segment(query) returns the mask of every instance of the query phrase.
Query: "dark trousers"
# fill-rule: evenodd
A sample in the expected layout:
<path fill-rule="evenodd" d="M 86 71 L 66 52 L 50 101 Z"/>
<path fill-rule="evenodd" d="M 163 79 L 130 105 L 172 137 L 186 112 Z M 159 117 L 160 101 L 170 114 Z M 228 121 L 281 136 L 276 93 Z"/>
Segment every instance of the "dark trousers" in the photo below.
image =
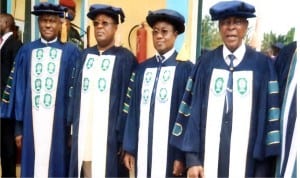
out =
<path fill-rule="evenodd" d="M 2 173 L 2 177 L 16 177 L 16 147 L 14 133 L 15 124 L 15 120 L 13 119 L 5 119 L 1 118 L 0 122 L 1 128 L 1 161 Z"/>

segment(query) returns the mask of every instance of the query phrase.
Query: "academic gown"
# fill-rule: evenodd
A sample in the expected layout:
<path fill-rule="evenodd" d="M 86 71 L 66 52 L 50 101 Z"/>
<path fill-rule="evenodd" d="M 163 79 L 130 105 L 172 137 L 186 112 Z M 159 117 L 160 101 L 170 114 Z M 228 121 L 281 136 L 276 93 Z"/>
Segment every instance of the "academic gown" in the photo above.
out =
<path fill-rule="evenodd" d="M 282 145 L 282 149 L 281 156 L 278 161 L 277 177 L 297 177 L 295 160 L 290 162 L 287 160 L 291 160 L 296 157 L 294 150 L 296 143 L 293 143 L 293 138 L 295 129 L 297 113 L 297 93 L 296 86 L 292 84 L 295 79 L 294 76 L 295 68 L 297 60 L 296 54 L 297 42 L 292 42 L 281 50 L 275 62 L 276 69 L 277 69 L 279 85 L 280 93 L 281 113 L 281 127 L 282 135 L 281 133 Z"/>
<path fill-rule="evenodd" d="M 42 43 L 40 39 L 33 42 L 23 45 L 20 49 L 15 59 L 15 69 L 10 96 L 10 103 L 2 105 L 4 110 L 2 111 L 4 115 L 15 115 L 16 120 L 21 122 L 23 126 L 22 137 L 23 135 L 22 144 L 21 173 L 21 177 L 34 177 L 34 172 L 35 156 L 33 132 L 32 105 L 31 68 L 32 51 L 35 49 L 46 47 L 46 44 Z M 68 43 L 64 44 L 58 41 L 54 42 L 47 45 L 47 46 L 60 49 L 63 51 L 60 61 L 60 68 L 56 96 L 55 109 L 53 121 L 53 128 L 51 146 L 50 151 L 51 149 L 48 173 L 49 177 L 67 177 L 69 157 L 67 145 L 67 139 L 70 131 L 67 125 L 67 107 L 69 100 L 68 96 L 72 72 L 75 67 L 75 61 L 79 56 L 79 50 L 73 45 Z"/>
<path fill-rule="evenodd" d="M 241 62 L 234 68 L 234 72 L 253 71 L 253 79 L 251 111 L 249 132 L 248 141 L 248 147 L 246 151 L 245 165 L 245 177 L 250 177 L 259 176 L 264 177 L 265 173 L 262 171 L 267 170 L 262 163 L 266 157 L 278 155 L 280 149 L 279 138 L 279 118 L 278 95 L 278 85 L 275 70 L 270 59 L 246 46 L 246 52 Z M 186 90 L 173 131 L 173 135 L 171 140 L 171 144 L 186 152 L 187 166 L 200 165 L 204 165 L 204 174 L 208 175 L 205 163 L 205 159 L 206 154 L 210 153 L 212 147 L 205 151 L 205 146 L 208 141 L 213 141 L 212 135 L 206 136 L 207 120 L 208 112 L 209 95 L 212 90 L 210 87 L 212 72 L 217 69 L 229 70 L 223 58 L 222 45 L 216 49 L 201 56 L 192 72 L 191 77 Z M 233 103 L 233 110 L 245 109 Z M 233 154 L 240 159 L 239 154 L 240 151 L 237 151 Z M 214 115 L 218 108 L 214 108 L 210 114 Z M 220 133 L 215 133 L 214 139 L 218 139 Z M 211 172 L 215 175 L 218 171 L 217 168 Z M 212 128 L 215 128 L 218 123 L 214 122 Z M 219 103 L 220 107 L 224 107 L 224 103 Z M 215 160 L 218 162 L 218 155 Z M 215 95 L 219 94 L 215 91 Z M 241 119 L 245 119 L 242 115 Z M 234 127 L 231 131 L 234 132 Z"/>
<path fill-rule="evenodd" d="M 140 113 L 140 104 L 142 101 L 141 97 L 141 93 L 145 70 L 148 68 L 158 68 L 159 64 L 157 60 L 156 56 L 154 56 L 139 65 L 133 75 L 135 77 L 131 79 L 130 93 L 126 94 L 130 97 L 130 101 L 128 101 L 126 109 L 124 109 L 127 120 L 125 128 L 123 144 L 123 149 L 127 152 L 136 157 L 136 160 L 139 159 L 137 155 L 139 138 L 138 137 L 140 130 L 139 131 L 140 123 L 140 116 L 146 113 Z M 173 83 L 170 113 L 169 122 L 169 126 L 168 141 L 173 128 L 178 110 L 185 88 L 185 86 L 193 65 L 191 62 L 185 61 L 185 62 L 176 60 L 177 52 L 174 52 L 174 54 L 162 64 L 162 67 L 172 66 L 176 66 Z M 148 143 L 148 153 L 147 157 L 148 163 L 147 172 L 147 176 L 151 178 L 151 167 L 153 130 L 154 110 L 155 101 L 151 101 L 153 105 L 150 106 L 149 123 L 149 131 L 148 140 L 150 140 Z M 173 177 L 172 170 L 173 172 L 173 163 L 175 159 L 180 160 L 184 162 L 184 155 L 181 155 L 179 151 L 175 148 L 169 145 L 168 144 L 167 153 L 167 160 L 166 173 L 165 177 Z M 155 95 L 158 95 L 158 91 L 156 91 Z M 135 166 L 137 170 L 139 166 Z"/>
<path fill-rule="evenodd" d="M 108 130 L 107 137 L 106 170 L 105 177 L 119 177 L 120 168 L 120 163 L 119 156 L 118 152 L 121 147 L 122 141 L 122 136 L 124 125 L 124 121 L 120 120 L 120 115 L 122 111 L 123 104 L 131 73 L 133 69 L 137 63 L 135 57 L 130 51 L 125 48 L 121 47 L 116 47 L 114 46 L 107 50 L 102 53 L 102 55 L 116 55 L 115 62 L 112 74 L 110 93 L 109 100 L 109 107 Z M 80 112 L 81 94 L 83 67 L 87 55 L 90 54 L 100 55 L 96 45 L 95 47 L 88 48 L 83 51 L 81 58 L 82 60 L 77 64 L 76 69 L 75 85 L 75 89 L 73 93 L 73 97 L 72 102 L 74 109 L 72 109 L 73 113 L 70 114 L 69 118 L 69 122 L 72 123 L 73 128 L 72 143 L 71 159 L 70 164 L 70 170 L 69 177 L 77 177 L 81 175 L 78 169 L 78 143 L 78 134 L 80 122 Z"/>

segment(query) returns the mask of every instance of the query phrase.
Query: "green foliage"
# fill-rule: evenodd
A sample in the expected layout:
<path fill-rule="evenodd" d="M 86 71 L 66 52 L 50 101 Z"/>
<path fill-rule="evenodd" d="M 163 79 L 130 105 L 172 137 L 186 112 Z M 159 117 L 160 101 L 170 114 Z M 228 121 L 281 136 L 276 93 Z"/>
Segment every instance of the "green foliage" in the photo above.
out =
<path fill-rule="evenodd" d="M 261 51 L 264 52 L 268 51 L 268 49 L 272 46 L 270 45 L 277 43 L 275 42 L 280 42 L 284 44 L 285 45 L 293 41 L 294 41 L 295 32 L 295 28 L 293 27 L 288 31 L 286 35 L 282 35 L 280 34 L 278 35 L 272 32 L 272 31 L 268 33 L 264 33 L 263 35 L 263 39 L 261 47 Z"/>
<path fill-rule="evenodd" d="M 202 21 L 201 23 L 202 28 L 201 37 L 201 43 L 202 49 L 204 49 L 211 50 L 215 48 L 221 44 L 222 44 L 222 42 L 221 38 L 219 34 L 218 28 L 218 24 L 216 22 L 212 22 L 209 16 L 207 14 Z"/>

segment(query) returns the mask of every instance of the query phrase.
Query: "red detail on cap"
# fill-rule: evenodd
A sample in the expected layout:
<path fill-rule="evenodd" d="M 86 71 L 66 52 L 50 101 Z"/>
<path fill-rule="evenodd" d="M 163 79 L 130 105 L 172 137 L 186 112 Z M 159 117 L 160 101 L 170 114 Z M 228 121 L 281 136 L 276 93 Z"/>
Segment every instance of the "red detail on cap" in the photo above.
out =
<path fill-rule="evenodd" d="M 76 2 L 75 4 L 74 0 L 59 0 L 59 4 L 68 8 L 75 10 L 76 6 Z"/>

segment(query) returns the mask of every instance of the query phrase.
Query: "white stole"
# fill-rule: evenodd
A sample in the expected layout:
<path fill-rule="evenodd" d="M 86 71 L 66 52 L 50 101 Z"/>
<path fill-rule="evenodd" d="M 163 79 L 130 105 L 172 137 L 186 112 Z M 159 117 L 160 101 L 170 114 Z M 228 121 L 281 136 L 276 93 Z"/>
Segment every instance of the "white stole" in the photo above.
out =
<path fill-rule="evenodd" d="M 253 76 L 251 71 L 237 71 L 233 73 L 233 111 L 232 126 L 229 167 L 229 177 L 245 177 L 245 172 L 246 160 L 248 144 L 249 132 L 251 113 Z M 229 72 L 226 70 L 218 69 L 214 69 L 212 75 L 211 79 L 209 97 L 207 115 L 206 131 L 205 136 L 206 137 L 205 142 L 204 169 L 204 173 L 206 177 L 218 177 L 218 168 L 219 148 L 220 138 L 221 128 L 224 106 L 226 90 Z"/>
<path fill-rule="evenodd" d="M 115 60 L 115 55 L 100 55 L 88 54 L 83 67 L 81 97 L 81 103 L 78 142 L 78 170 L 80 172 L 83 161 L 92 161 L 92 177 L 105 177 L 106 171 L 106 164 L 107 142 L 108 130 L 109 108 L 111 82 Z"/>
<path fill-rule="evenodd" d="M 62 50 L 57 48 L 47 47 L 39 48 L 32 51 L 31 71 L 32 105 L 32 111 L 34 143 L 35 154 L 34 173 L 34 177 L 48 177 L 49 162 L 51 149 L 52 137 L 53 124 L 55 108 L 56 95 L 58 79 L 59 75 Z"/>
<path fill-rule="evenodd" d="M 165 177 L 166 171 L 168 142 L 169 124 L 170 112 L 172 93 L 173 83 L 175 74 L 176 66 L 169 66 L 167 67 L 162 67 L 158 78 L 156 90 L 155 103 L 153 123 L 152 158 L 151 173 L 151 177 Z M 147 177 L 148 144 L 148 140 L 150 103 L 156 76 L 157 68 L 146 68 L 141 92 L 140 115 L 139 140 L 138 142 L 137 173 L 137 177 Z"/>
<path fill-rule="evenodd" d="M 233 101 L 234 107 L 233 112 L 232 127 L 230 153 L 229 177 L 243 177 L 245 176 L 248 145 L 250 132 L 251 118 L 252 105 L 253 85 L 253 75 L 252 71 L 242 71 L 238 72 L 233 72 L 233 79 L 234 83 L 233 88 Z"/>
<path fill-rule="evenodd" d="M 151 95 L 153 91 L 153 88 L 157 71 L 157 68 L 147 68 L 144 73 L 144 77 L 142 86 L 141 95 L 140 110 L 139 131 L 138 142 L 137 163 L 137 177 L 147 177 L 147 168 L 148 146 L 148 137 L 149 117 L 150 109 Z"/>

